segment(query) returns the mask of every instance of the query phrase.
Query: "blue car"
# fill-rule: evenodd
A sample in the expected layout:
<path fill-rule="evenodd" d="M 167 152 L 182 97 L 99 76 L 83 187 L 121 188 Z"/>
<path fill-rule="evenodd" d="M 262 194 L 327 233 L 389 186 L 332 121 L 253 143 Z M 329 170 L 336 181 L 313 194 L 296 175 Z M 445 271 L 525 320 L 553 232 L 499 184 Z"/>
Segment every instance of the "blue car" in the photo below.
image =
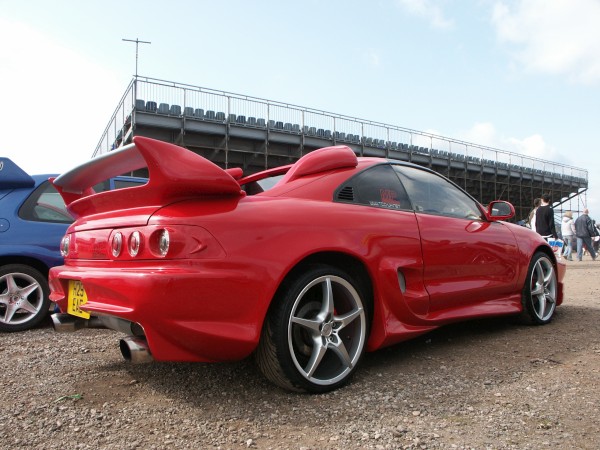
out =
<path fill-rule="evenodd" d="M 57 176 L 51 174 L 30 176 L 9 159 L 0 157 L 0 331 L 20 331 L 32 328 L 45 319 L 51 307 L 47 277 L 50 268 L 63 263 L 59 248 L 60 242 L 72 220 L 61 197 L 48 179 Z M 146 183 L 147 179 L 132 177 L 116 177 L 94 187 L 96 192 Z"/>

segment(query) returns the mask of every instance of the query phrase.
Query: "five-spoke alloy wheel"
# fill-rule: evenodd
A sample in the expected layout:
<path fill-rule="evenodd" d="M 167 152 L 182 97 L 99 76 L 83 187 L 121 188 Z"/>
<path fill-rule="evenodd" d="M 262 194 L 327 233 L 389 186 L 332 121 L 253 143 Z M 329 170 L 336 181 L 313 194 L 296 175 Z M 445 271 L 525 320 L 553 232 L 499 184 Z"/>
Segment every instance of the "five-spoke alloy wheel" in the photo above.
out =
<path fill-rule="evenodd" d="M 523 311 L 529 321 L 535 324 L 545 324 L 551 321 L 555 311 L 558 292 L 558 285 L 556 271 L 553 263 L 547 255 L 542 252 L 536 252 L 533 257 L 528 272 L 525 285 L 523 291 Z"/>
<path fill-rule="evenodd" d="M 283 288 L 267 318 L 257 354 L 258 365 L 269 379 L 284 388 L 312 392 L 327 392 L 345 384 L 353 373 L 365 349 L 368 326 L 368 306 L 359 284 L 355 284 L 345 272 L 331 266 L 319 265 L 310 268 Z"/>
<path fill-rule="evenodd" d="M 0 267 L 0 331 L 20 331 L 32 328 L 41 322 L 48 314 L 50 305 L 48 288 L 46 279 L 39 271 L 29 266 L 18 264 L 13 264 Z"/>

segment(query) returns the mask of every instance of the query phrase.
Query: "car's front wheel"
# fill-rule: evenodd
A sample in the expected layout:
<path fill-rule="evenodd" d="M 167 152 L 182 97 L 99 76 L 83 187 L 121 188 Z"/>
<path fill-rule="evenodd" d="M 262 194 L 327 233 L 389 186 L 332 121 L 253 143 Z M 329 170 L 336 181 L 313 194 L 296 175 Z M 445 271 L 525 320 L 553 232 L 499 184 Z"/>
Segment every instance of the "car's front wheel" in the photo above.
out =
<path fill-rule="evenodd" d="M 332 266 L 318 265 L 310 268 L 284 285 L 274 303 L 265 322 L 256 358 L 259 368 L 270 381 L 286 389 L 317 393 L 331 391 L 345 384 L 354 372 L 364 351 L 368 332 L 368 304 L 359 284 L 343 271 Z"/>
<path fill-rule="evenodd" d="M 528 321 L 535 324 L 545 324 L 551 321 L 555 311 L 558 291 L 558 285 L 556 271 L 553 263 L 549 257 L 543 252 L 536 252 L 530 263 L 525 284 L 522 295 L 523 313 Z"/>
<path fill-rule="evenodd" d="M 49 290 L 46 279 L 39 271 L 27 265 L 15 264 L 0 266 L 0 331 L 6 331 L 11 332 L 29 329 L 39 324 L 48 314 L 50 305 Z"/>

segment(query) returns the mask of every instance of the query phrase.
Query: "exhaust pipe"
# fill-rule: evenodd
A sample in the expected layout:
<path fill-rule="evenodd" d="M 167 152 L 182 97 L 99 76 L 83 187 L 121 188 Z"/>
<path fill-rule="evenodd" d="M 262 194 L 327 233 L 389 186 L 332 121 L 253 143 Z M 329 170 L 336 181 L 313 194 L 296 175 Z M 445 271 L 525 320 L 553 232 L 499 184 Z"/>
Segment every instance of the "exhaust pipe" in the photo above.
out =
<path fill-rule="evenodd" d="M 136 364 L 153 362 L 154 360 L 148 348 L 147 342 L 145 338 L 134 336 L 128 336 L 122 339 L 121 339 L 119 344 L 122 355 L 127 361 Z"/>
<path fill-rule="evenodd" d="M 89 319 L 80 318 L 69 314 L 61 313 L 56 313 L 51 315 L 53 326 L 56 332 L 74 332 L 81 329 L 88 328 L 105 328 L 104 324 L 96 317 L 93 316 Z"/>

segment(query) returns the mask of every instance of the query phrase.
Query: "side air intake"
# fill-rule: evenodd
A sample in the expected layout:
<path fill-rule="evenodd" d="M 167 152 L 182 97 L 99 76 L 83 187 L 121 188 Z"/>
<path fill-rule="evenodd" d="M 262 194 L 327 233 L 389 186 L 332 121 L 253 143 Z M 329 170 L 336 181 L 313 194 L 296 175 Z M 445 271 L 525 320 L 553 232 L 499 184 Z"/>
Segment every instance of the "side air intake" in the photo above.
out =
<path fill-rule="evenodd" d="M 353 189 L 351 186 L 347 186 L 343 188 L 343 189 L 339 191 L 338 196 L 338 200 L 342 201 L 346 201 L 350 202 L 354 201 L 354 196 Z"/>

